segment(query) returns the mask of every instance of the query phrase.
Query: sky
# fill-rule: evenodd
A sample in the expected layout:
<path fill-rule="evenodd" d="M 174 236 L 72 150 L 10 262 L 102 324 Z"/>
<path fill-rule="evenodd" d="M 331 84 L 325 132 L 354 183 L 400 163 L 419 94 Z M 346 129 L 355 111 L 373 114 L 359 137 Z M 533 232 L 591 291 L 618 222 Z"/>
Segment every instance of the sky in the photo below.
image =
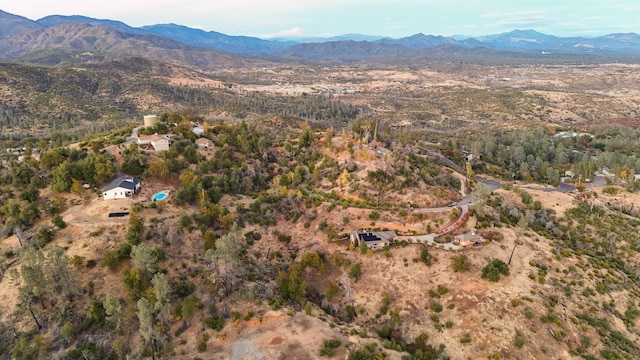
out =
<path fill-rule="evenodd" d="M 80 0 L 0 0 L 0 10 L 35 20 L 51 14 L 68 15 L 82 15 L 95 18 L 118 20 L 135 27 L 146 25 L 173 23 L 203 30 L 220 32 L 230 35 L 244 35 L 264 38 L 285 37 L 326 37 L 344 34 L 360 34 L 386 36 L 397 38 L 419 33 L 448 36 L 455 35 L 479 36 L 506 32 L 516 29 L 533 29 L 542 33 L 564 37 L 573 36 L 593 37 L 611 33 L 640 32 L 640 2 L 636 0 L 461 0 L 215 0 L 112 0 L 108 1 Z"/>

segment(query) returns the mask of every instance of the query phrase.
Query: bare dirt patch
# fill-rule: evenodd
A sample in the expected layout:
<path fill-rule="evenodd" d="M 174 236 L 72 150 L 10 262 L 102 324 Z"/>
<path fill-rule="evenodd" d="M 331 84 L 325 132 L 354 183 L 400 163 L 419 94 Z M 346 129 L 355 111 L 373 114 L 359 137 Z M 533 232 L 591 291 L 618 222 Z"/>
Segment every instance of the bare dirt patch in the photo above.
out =
<path fill-rule="evenodd" d="M 556 191 L 545 191 L 537 189 L 533 189 L 529 187 L 523 187 L 532 197 L 534 201 L 540 201 L 543 208 L 551 209 L 555 211 L 557 217 L 564 217 L 565 211 L 572 207 L 574 202 L 574 195 L 569 193 L 563 193 Z"/>
<path fill-rule="evenodd" d="M 229 339 L 225 341 L 212 340 L 208 346 L 209 350 L 202 355 L 210 359 L 231 359 L 235 360 L 256 359 L 320 359 L 319 352 L 320 346 L 325 339 L 339 339 L 343 345 L 335 350 L 335 358 L 343 358 L 346 354 L 347 337 L 337 330 L 332 328 L 326 323 L 316 318 L 300 314 L 296 314 L 292 316 L 285 316 L 281 313 L 271 312 L 262 319 L 254 319 L 247 323 L 243 322 L 228 330 Z"/>
<path fill-rule="evenodd" d="M 202 86 L 218 88 L 223 88 L 225 84 L 220 81 L 205 78 L 197 77 L 173 77 L 169 79 L 169 85 L 188 86 Z"/>

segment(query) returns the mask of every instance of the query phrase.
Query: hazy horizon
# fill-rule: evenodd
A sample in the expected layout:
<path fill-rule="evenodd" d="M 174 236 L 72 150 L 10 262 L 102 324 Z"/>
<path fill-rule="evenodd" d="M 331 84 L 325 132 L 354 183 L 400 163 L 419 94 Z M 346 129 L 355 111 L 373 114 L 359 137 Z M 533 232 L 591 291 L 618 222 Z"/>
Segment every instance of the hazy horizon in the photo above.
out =
<path fill-rule="evenodd" d="M 636 22 L 640 15 L 640 4 L 629 1 L 620 1 L 614 4 L 601 1 L 583 1 L 570 0 L 561 2 L 545 0 L 527 4 L 497 0 L 489 0 L 481 3 L 474 0 L 451 1 L 381 0 L 353 0 L 349 1 L 329 0 L 322 2 L 302 0 L 295 3 L 285 0 L 237 0 L 232 3 L 203 3 L 192 0 L 167 0 L 128 2 L 117 0 L 109 2 L 90 3 L 76 0 L 61 0 L 54 2 L 43 0 L 30 0 L 22 2 L 11 2 L 2 7 L 3 11 L 35 20 L 51 15 L 80 15 L 95 18 L 121 21 L 133 27 L 167 23 L 173 23 L 207 31 L 215 31 L 231 35 L 241 35 L 265 38 L 292 38 L 329 37 L 347 34 L 358 34 L 398 38 L 420 33 L 445 36 L 460 35 L 472 37 L 506 32 L 517 29 L 523 30 L 532 29 L 547 34 L 563 37 L 579 36 L 593 37 L 614 33 L 640 32 L 640 25 Z"/>

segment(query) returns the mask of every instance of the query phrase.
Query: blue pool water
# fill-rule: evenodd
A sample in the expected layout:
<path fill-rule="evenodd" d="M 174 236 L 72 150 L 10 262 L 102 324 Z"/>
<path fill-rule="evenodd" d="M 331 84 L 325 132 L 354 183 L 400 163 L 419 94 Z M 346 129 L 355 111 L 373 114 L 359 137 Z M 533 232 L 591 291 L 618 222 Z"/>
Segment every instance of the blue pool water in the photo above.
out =
<path fill-rule="evenodd" d="M 157 193 L 152 196 L 152 200 L 154 201 L 158 201 L 163 200 L 167 197 L 168 193 L 168 191 L 164 191 Z"/>

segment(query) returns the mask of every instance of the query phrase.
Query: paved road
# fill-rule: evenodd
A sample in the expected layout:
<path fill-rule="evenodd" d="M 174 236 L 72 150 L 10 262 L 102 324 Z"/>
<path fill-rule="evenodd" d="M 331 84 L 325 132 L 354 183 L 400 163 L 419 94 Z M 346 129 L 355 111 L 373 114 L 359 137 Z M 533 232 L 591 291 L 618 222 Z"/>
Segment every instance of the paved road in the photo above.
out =
<path fill-rule="evenodd" d="M 421 243 L 449 250 L 457 250 L 462 247 L 449 243 L 442 244 L 435 242 L 435 238 L 439 234 L 430 234 L 415 236 L 399 236 L 397 240 L 403 240 L 415 243 Z M 464 186 L 461 190 L 462 199 L 456 203 L 452 203 L 453 206 L 430 208 L 423 208 L 413 209 L 412 212 L 435 212 L 451 210 L 455 206 L 464 209 L 468 209 L 468 206 L 472 205 L 473 200 L 471 194 L 465 194 Z M 562 182 L 557 187 L 553 188 L 547 187 L 530 186 L 527 188 L 541 190 L 545 192 L 555 192 L 568 193 L 576 190 L 575 186 Z M 424 148 L 428 153 L 437 156 L 442 159 L 443 164 L 453 169 L 459 173 L 463 170 L 452 161 L 437 151 L 429 148 Z M 498 189 L 503 185 L 499 182 L 486 179 L 475 175 L 474 180 L 486 186 L 491 191 Z M 598 175 L 593 178 L 591 183 L 586 184 L 587 188 L 601 187 L 606 185 L 606 176 Z"/>
<path fill-rule="evenodd" d="M 427 244 L 431 246 L 440 247 L 446 250 L 457 250 L 461 248 L 460 246 L 449 243 L 445 243 L 443 244 L 435 242 L 435 238 L 444 234 L 447 234 L 459 228 L 461 224 L 457 224 L 458 221 L 469 212 L 469 205 L 461 205 L 456 207 L 460 210 L 459 217 L 441 231 L 438 233 L 433 233 L 424 235 L 412 236 L 398 236 L 397 240 L 405 240 L 414 243 L 420 243 Z M 452 209 L 452 207 L 447 207 L 443 208 L 424 208 L 412 210 L 415 212 L 426 212 L 448 210 Z"/>
<path fill-rule="evenodd" d="M 602 187 L 607 186 L 606 176 L 602 175 L 597 175 L 593 177 L 591 182 L 589 183 L 585 183 L 585 188 L 592 189 L 590 188 Z"/>
<path fill-rule="evenodd" d="M 474 179 L 475 180 L 480 183 L 484 184 L 489 190 L 493 191 L 500 188 L 502 184 L 496 181 L 485 179 L 479 176 L 475 176 Z"/>
<path fill-rule="evenodd" d="M 457 171 L 462 173 L 463 171 L 458 165 L 437 151 L 429 148 L 424 148 L 424 150 L 428 152 L 430 154 L 438 157 L 442 160 L 444 165 L 449 167 Z"/>
<path fill-rule="evenodd" d="M 140 125 L 142 126 L 135 127 L 132 131 L 130 138 L 136 138 L 138 137 L 138 133 L 139 129 L 140 129 L 144 127 L 144 125 Z"/>
<path fill-rule="evenodd" d="M 446 207 L 426 208 L 418 208 L 412 209 L 410 210 L 414 213 L 425 213 L 434 212 L 449 211 L 455 207 L 451 206 L 448 206 Z"/>
<path fill-rule="evenodd" d="M 135 127 L 132 131 L 131 136 L 128 138 L 127 139 L 123 145 L 126 146 L 132 143 L 137 142 L 138 136 L 138 130 L 144 127 L 143 125 L 141 126 Z"/>
<path fill-rule="evenodd" d="M 406 236 L 399 236 L 396 238 L 400 241 L 405 240 L 403 241 L 408 241 L 412 243 L 421 243 L 436 247 L 440 247 L 446 250 L 457 250 L 461 248 L 461 247 L 452 243 L 445 243 L 443 244 L 435 242 L 434 237 L 435 239 L 435 234 L 426 234 L 428 235 Z"/>

